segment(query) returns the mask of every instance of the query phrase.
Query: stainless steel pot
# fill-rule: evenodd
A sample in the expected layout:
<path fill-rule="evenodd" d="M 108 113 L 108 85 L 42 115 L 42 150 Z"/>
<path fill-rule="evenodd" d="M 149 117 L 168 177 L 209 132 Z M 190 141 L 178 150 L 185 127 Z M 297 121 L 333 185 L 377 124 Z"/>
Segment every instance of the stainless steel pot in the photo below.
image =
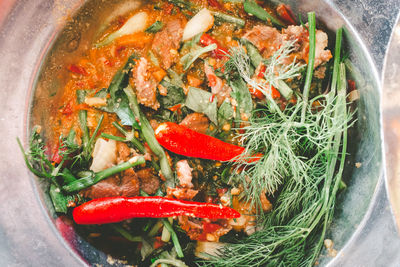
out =
<path fill-rule="evenodd" d="M 69 20 L 85 2 L 81 0 L 57 0 L 53 1 L 39 0 L 3 0 L 0 4 L 0 98 L 2 102 L 0 109 L 0 121 L 2 157 L 0 164 L 0 198 L 2 202 L 0 221 L 0 266 L 73 266 L 101 264 L 110 265 L 106 255 L 75 235 L 71 227 L 53 217 L 46 204 L 46 197 L 38 181 L 27 172 L 14 137 L 26 137 L 31 118 L 30 108 L 33 103 L 45 106 L 48 90 L 55 90 L 50 85 L 34 92 L 35 85 L 40 84 L 39 72 L 43 73 L 50 64 L 47 55 L 57 41 L 65 25 L 64 37 L 72 33 L 70 40 L 84 46 L 85 40 L 75 39 L 74 29 L 86 31 L 85 17 L 94 17 L 97 4 L 86 6 L 76 20 Z M 346 1 L 342 0 L 328 1 L 302 1 L 286 1 L 304 15 L 307 11 L 316 10 L 317 18 L 331 30 L 345 24 L 347 43 L 353 63 L 355 77 L 360 93 L 357 134 L 353 139 L 352 165 L 357 162 L 361 163 L 361 168 L 349 168 L 346 178 L 348 185 L 347 191 L 340 195 L 334 221 L 328 235 L 334 242 L 339 253 L 336 258 L 327 257 L 324 250 L 319 261 L 321 265 L 342 266 L 394 266 L 400 264 L 400 240 L 396 233 L 384 186 L 383 170 L 380 97 L 382 93 L 381 82 L 383 60 L 392 29 L 400 6 L 400 1 L 390 0 L 384 2 L 369 0 Z M 68 60 L 68 47 L 57 46 L 53 49 L 65 49 L 64 59 Z M 38 114 L 38 119 L 45 123 L 49 114 Z M 53 65 L 53 71 L 57 72 L 57 66 Z"/>

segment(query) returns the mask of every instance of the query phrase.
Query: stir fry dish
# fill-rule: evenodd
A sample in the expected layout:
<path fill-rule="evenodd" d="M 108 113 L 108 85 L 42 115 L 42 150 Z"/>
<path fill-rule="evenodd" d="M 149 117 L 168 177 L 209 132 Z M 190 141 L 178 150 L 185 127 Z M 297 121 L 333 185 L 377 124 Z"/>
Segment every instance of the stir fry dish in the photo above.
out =
<path fill-rule="evenodd" d="M 73 220 L 76 231 L 96 247 L 131 264 L 144 266 L 312 266 L 319 257 L 334 210 L 336 196 L 341 186 L 347 146 L 347 130 L 353 123 L 348 95 L 348 84 L 342 53 L 342 28 L 336 34 L 335 46 L 328 47 L 328 34 L 316 27 L 315 12 L 310 12 L 305 20 L 297 19 L 289 7 L 283 4 L 269 5 L 251 0 L 238 1 L 228 0 L 161 0 L 147 2 L 137 9 L 115 19 L 74 64 L 63 65 L 70 78 L 58 92 L 57 109 L 51 117 L 51 130 L 36 126 L 32 129 L 28 150 L 22 148 L 27 166 L 37 176 L 48 182 L 48 193 L 56 214 L 66 216 Z"/>

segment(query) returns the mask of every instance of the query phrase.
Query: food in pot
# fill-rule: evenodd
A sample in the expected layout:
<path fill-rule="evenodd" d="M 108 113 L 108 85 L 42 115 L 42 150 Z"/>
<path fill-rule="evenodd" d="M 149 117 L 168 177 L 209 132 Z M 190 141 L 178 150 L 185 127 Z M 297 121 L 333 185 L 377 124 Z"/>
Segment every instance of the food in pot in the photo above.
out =
<path fill-rule="evenodd" d="M 75 221 L 76 229 L 94 243 L 121 242 L 131 251 L 121 256 L 134 264 L 146 266 L 170 265 L 183 266 L 195 264 L 217 266 L 313 265 L 319 254 L 331 219 L 346 157 L 347 129 L 352 124 L 352 113 L 348 112 L 346 70 L 341 57 L 341 28 L 337 31 L 335 48 L 328 48 L 328 34 L 316 28 L 315 13 L 309 12 L 307 24 L 298 24 L 287 5 L 263 6 L 254 1 L 192 1 L 171 0 L 148 2 L 139 9 L 118 20 L 73 64 L 64 66 L 70 77 L 60 94 L 58 109 L 52 119 L 51 135 L 59 138 L 43 140 L 40 126 L 33 128 L 28 150 L 24 152 L 27 165 L 33 173 L 49 182 L 49 194 L 57 214 L 67 214 Z"/>

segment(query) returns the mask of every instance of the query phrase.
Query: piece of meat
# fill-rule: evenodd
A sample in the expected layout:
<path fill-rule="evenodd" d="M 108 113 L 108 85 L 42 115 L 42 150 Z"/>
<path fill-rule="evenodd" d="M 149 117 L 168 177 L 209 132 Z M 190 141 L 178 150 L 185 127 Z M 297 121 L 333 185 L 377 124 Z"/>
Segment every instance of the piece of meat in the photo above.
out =
<path fill-rule="evenodd" d="M 209 121 L 207 117 L 204 114 L 195 112 L 188 115 L 184 118 L 180 124 L 181 125 L 185 126 L 195 131 L 200 133 L 205 134 L 209 126 Z"/>
<path fill-rule="evenodd" d="M 173 64 L 177 62 L 179 58 L 177 50 L 178 50 L 180 42 L 182 38 L 183 32 L 186 22 L 183 18 L 173 18 L 165 23 L 164 28 L 159 32 L 155 34 L 152 45 L 152 49 L 155 54 L 161 59 L 161 66 L 165 69 L 169 69 Z"/>
<path fill-rule="evenodd" d="M 117 162 L 119 163 L 124 162 L 130 159 L 131 153 L 131 148 L 126 144 L 122 142 L 117 142 Z"/>
<path fill-rule="evenodd" d="M 212 67 L 206 62 L 204 64 L 204 70 L 206 75 L 209 82 L 209 86 L 211 87 L 211 92 L 217 97 L 218 105 L 219 106 L 223 103 L 226 98 L 229 98 L 232 90 L 222 79 L 216 76 Z"/>
<path fill-rule="evenodd" d="M 140 186 L 141 190 L 150 195 L 151 195 L 155 194 L 157 190 L 160 186 L 160 182 L 158 177 L 154 174 L 150 168 L 146 168 L 138 171 L 137 170 L 137 175 L 140 181 Z"/>
<path fill-rule="evenodd" d="M 327 49 L 325 49 L 328 45 L 328 37 L 326 33 L 320 30 L 316 30 L 316 44 L 315 59 L 314 68 L 324 63 L 329 61 L 332 57 L 331 51 Z"/>
<path fill-rule="evenodd" d="M 180 186 L 188 188 L 193 188 L 192 179 L 192 169 L 189 165 L 187 160 L 181 160 L 176 163 L 177 178 L 179 179 L 180 185 Z"/>
<path fill-rule="evenodd" d="M 174 198 L 181 200 L 191 200 L 197 195 L 198 191 L 199 190 L 195 190 L 188 188 L 172 188 L 168 187 L 167 190 L 167 197 Z"/>
<path fill-rule="evenodd" d="M 142 57 L 137 63 L 137 65 L 133 72 L 133 77 L 135 85 L 138 102 L 146 106 L 156 110 L 160 107 L 160 105 L 156 98 L 157 92 L 157 86 L 158 84 L 152 75 L 149 74 L 149 66 L 148 62 L 146 58 Z"/>
<path fill-rule="evenodd" d="M 255 45 L 262 54 L 264 58 L 269 58 L 272 54 L 278 50 L 285 40 L 285 36 L 283 36 L 277 29 L 267 26 L 259 25 L 254 27 L 243 36 L 243 38 L 247 39 L 254 45 Z"/>
<path fill-rule="evenodd" d="M 287 40 L 296 41 L 294 47 L 294 52 L 298 55 L 300 59 L 305 60 L 303 61 L 308 62 L 309 50 L 309 36 L 308 32 L 306 28 L 302 26 L 296 26 L 292 25 L 287 28 L 282 30 L 282 32 Z M 325 50 L 328 44 L 328 38 L 326 33 L 320 30 L 316 30 L 316 46 L 314 68 L 315 68 L 324 63 L 330 60 L 332 56 L 330 50 Z"/>
<path fill-rule="evenodd" d="M 96 184 L 86 189 L 81 191 L 84 197 L 92 199 L 107 197 L 123 196 L 128 197 L 139 196 L 139 181 L 137 176 L 133 169 L 128 169 L 122 173 L 121 179 L 118 175 L 115 175 L 99 182 Z"/>
<path fill-rule="evenodd" d="M 210 222 L 210 220 L 206 219 L 193 218 L 186 216 L 178 216 L 178 222 L 182 230 L 184 230 L 187 234 L 191 240 L 207 241 L 214 242 L 218 242 L 220 237 L 228 233 L 232 228 L 226 219 L 223 219 Z"/>
<path fill-rule="evenodd" d="M 133 169 L 129 169 L 124 172 L 124 173 L 121 179 L 120 195 L 128 197 L 137 196 L 139 195 L 139 180 L 137 175 L 134 171 Z"/>
<path fill-rule="evenodd" d="M 107 197 L 119 196 L 120 195 L 119 186 L 118 187 L 119 181 L 119 176 L 115 175 L 101 181 L 82 191 L 80 192 L 84 195 L 83 196 L 90 199 L 94 199 L 98 198 Z"/>

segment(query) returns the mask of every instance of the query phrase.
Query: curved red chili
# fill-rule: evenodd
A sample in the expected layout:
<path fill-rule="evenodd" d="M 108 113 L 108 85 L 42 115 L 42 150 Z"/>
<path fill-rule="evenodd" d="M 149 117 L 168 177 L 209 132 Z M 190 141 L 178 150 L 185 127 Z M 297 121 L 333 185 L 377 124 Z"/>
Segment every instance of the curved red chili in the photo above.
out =
<path fill-rule="evenodd" d="M 214 160 L 225 161 L 233 160 L 243 153 L 245 149 L 239 146 L 224 142 L 218 139 L 208 135 L 199 133 L 188 128 L 187 127 L 170 122 L 164 122 L 159 125 L 155 131 L 156 138 L 160 145 L 170 151 L 180 155 L 191 157 Z M 259 159 L 258 155 L 251 161 Z"/>
<path fill-rule="evenodd" d="M 73 215 L 74 221 L 78 224 L 97 224 L 114 223 L 133 218 L 159 218 L 177 216 L 183 215 L 202 218 L 217 219 L 221 219 L 236 218 L 240 217 L 240 213 L 229 207 L 213 204 L 179 200 L 155 196 L 153 197 L 110 197 L 95 199 L 85 203 L 79 206 L 73 210 Z"/>
<path fill-rule="evenodd" d="M 219 42 L 208 34 L 204 33 L 200 38 L 200 42 L 201 46 L 207 46 L 212 44 L 216 44 L 217 46 L 217 48 L 213 51 L 212 52 L 212 56 L 219 59 L 229 54 L 228 50 L 222 46 Z"/>

